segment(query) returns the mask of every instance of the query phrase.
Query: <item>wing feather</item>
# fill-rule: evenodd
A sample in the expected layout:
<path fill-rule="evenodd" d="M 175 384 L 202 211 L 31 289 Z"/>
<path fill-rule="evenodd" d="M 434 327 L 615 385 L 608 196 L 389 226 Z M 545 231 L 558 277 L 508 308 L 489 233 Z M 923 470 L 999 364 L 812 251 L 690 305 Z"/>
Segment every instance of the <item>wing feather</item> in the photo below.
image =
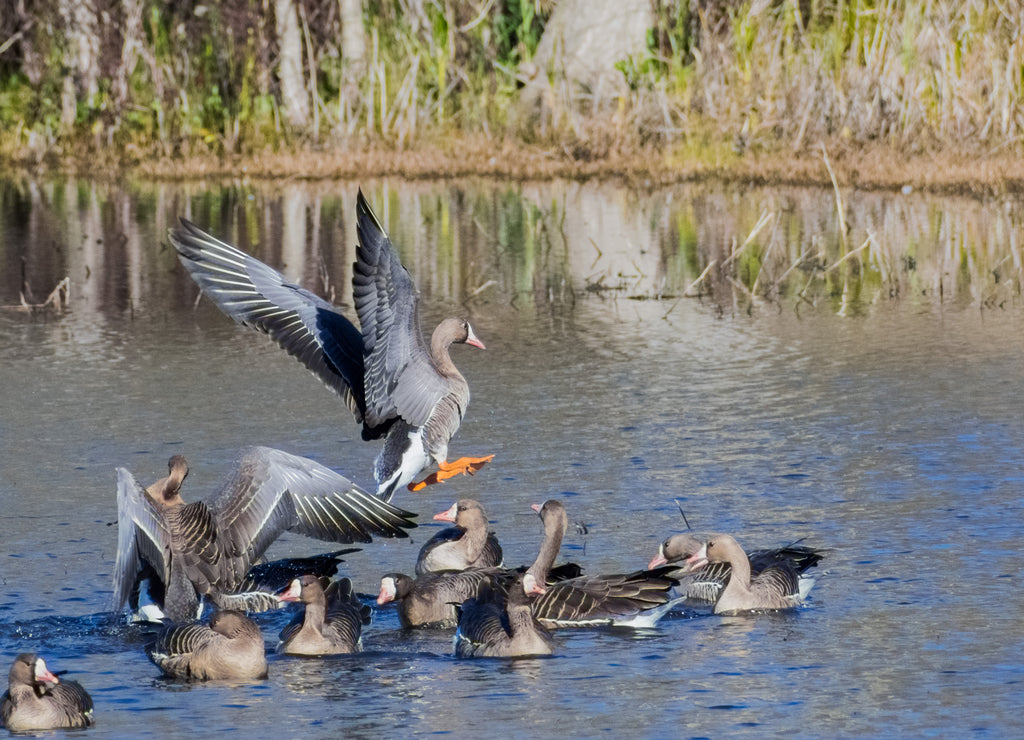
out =
<path fill-rule="evenodd" d="M 187 220 L 181 219 L 180 225 L 169 232 L 169 239 L 177 251 L 181 262 L 205 294 L 226 314 L 237 322 L 267 334 L 343 399 L 358 421 L 362 422 L 363 384 L 363 357 L 362 336 L 358 329 L 329 303 L 311 292 L 287 281 L 281 273 L 230 245 L 208 234 Z"/>
<path fill-rule="evenodd" d="M 633 617 L 643 612 L 666 605 L 671 597 L 669 591 L 676 582 L 665 574 L 670 568 L 640 571 L 628 574 L 585 576 L 562 581 L 549 585 L 546 592 L 533 601 L 534 616 L 544 624 L 558 626 L 604 624 Z"/>
<path fill-rule="evenodd" d="M 433 407 L 446 393 L 445 381 L 434 369 L 420 326 L 418 291 L 387 234 L 360 191 L 357 197 L 357 221 L 358 245 L 353 277 L 353 294 L 363 336 L 365 370 L 366 424 L 371 427 L 384 427 L 398 415 L 414 427 L 425 424 Z"/>
<path fill-rule="evenodd" d="M 412 519 L 415 515 L 386 503 L 357 487 L 345 477 L 314 461 L 271 448 L 255 447 L 245 450 L 221 491 L 211 502 L 222 538 L 228 539 L 232 556 L 248 561 L 238 571 L 243 574 L 285 530 L 323 540 L 342 543 L 369 542 L 372 537 L 406 537 L 405 530 L 416 526 Z M 236 584 L 225 584 L 230 591 Z"/>
<path fill-rule="evenodd" d="M 170 561 L 169 552 L 171 536 L 159 510 L 130 472 L 123 468 L 118 468 L 117 498 L 118 502 L 118 546 L 114 571 L 113 600 L 112 610 L 117 611 L 126 603 L 137 575 L 142 568 L 143 563 L 148 563 L 167 585 L 170 580 Z"/>

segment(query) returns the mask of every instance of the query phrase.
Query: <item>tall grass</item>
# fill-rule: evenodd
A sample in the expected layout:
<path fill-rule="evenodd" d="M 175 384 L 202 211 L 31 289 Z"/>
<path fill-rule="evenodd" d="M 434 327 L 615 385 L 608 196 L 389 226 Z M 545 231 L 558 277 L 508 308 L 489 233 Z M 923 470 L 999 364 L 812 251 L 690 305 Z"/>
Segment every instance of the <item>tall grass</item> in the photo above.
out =
<path fill-rule="evenodd" d="M 601 158 L 614 151 L 656 148 L 671 159 L 697 157 L 716 164 L 759 153 L 815 155 L 824 140 L 832 147 L 882 147 L 910 155 L 949 147 L 975 154 L 1021 153 L 1024 137 L 1024 13 L 1018 3 L 1001 0 L 722 0 L 656 0 L 647 50 L 633 59 L 615 60 L 623 81 L 621 93 L 598 101 L 570 83 L 555 83 L 533 110 L 524 110 L 521 92 L 546 22 L 558 5 L 550 0 L 363 0 L 367 56 L 355 66 L 342 47 L 338 4 L 297 0 L 313 116 L 307 129 L 290 128 L 282 122 L 280 91 L 276 83 L 273 3 L 246 0 L 170 3 L 154 0 L 90 0 L 108 22 L 100 25 L 100 92 L 79 100 L 71 128 L 61 125 L 61 93 L 68 35 L 53 0 L 27 6 L 14 0 L 0 0 L 0 155 L 17 160 L 53 154 L 115 151 L 131 158 L 203 153 L 253 153 L 309 147 L 413 147 L 453 135 L 473 134 L 508 142 L 546 145 L 570 158 Z M 128 49 L 132 28 L 140 32 Z"/>

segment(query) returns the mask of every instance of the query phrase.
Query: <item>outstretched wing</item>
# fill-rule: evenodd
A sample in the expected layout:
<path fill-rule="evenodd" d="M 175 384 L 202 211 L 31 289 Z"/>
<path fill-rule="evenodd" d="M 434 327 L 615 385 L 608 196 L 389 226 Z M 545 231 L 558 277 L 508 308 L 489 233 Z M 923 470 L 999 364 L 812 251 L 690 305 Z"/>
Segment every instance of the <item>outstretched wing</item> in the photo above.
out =
<path fill-rule="evenodd" d="M 203 291 L 226 314 L 237 322 L 268 334 L 284 349 L 301 362 L 324 383 L 342 397 L 359 422 L 363 421 L 363 355 L 362 336 L 353 324 L 326 301 L 307 290 L 287 281 L 281 273 L 230 245 L 213 237 L 182 218 L 179 226 L 169 232 L 169 239 L 179 254 L 180 261 Z"/>
<path fill-rule="evenodd" d="M 364 491 L 343 476 L 312 460 L 267 447 L 255 447 L 245 450 L 224 487 L 209 504 L 217 519 L 224 556 L 241 561 L 231 569 L 243 577 L 252 564 L 282 532 L 288 530 L 310 537 L 339 543 L 370 542 L 373 537 L 406 537 L 406 529 L 414 528 L 413 514 L 393 506 Z M 238 585 L 233 582 L 223 582 L 220 588 L 230 591 Z"/>
<path fill-rule="evenodd" d="M 117 498 L 118 502 L 118 546 L 114 571 L 113 596 L 112 610 L 118 611 L 127 601 L 137 575 L 146 562 L 154 569 L 165 585 L 170 582 L 170 560 L 169 553 L 171 535 L 156 504 L 147 496 L 143 488 L 129 471 L 123 468 L 118 468 Z"/>
<path fill-rule="evenodd" d="M 434 369 L 420 327 L 418 293 L 410 275 L 401 262 L 391 241 L 360 190 L 357 196 L 357 221 L 358 245 L 353 277 L 353 296 L 360 323 L 364 350 L 365 414 L 367 428 L 385 428 L 396 417 L 401 417 L 414 427 L 424 425 L 436 403 L 446 394 L 444 380 Z"/>

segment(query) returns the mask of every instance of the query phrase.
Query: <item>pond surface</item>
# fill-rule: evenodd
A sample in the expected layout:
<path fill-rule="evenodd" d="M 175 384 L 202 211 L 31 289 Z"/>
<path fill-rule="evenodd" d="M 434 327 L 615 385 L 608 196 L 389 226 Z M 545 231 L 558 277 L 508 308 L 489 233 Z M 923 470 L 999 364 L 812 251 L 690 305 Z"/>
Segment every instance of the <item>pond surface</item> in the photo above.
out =
<path fill-rule="evenodd" d="M 232 323 L 198 294 L 165 241 L 166 227 L 183 214 L 340 303 L 349 301 L 356 183 L 172 184 L 7 181 L 0 184 L 0 424 L 0 660 L 33 650 L 93 693 L 98 723 L 89 737 L 191 737 L 200 732 L 252 737 L 371 737 L 446 733 L 457 736 L 636 737 L 963 735 L 1004 736 L 1019 731 L 1024 679 L 1024 593 L 1019 582 L 1024 480 L 1024 339 L 1019 204 L 844 192 L 844 226 L 831 191 L 736 190 L 707 184 L 641 194 L 614 185 L 362 182 L 423 292 L 427 324 L 450 312 L 467 314 L 488 350 L 456 347 L 454 356 L 474 395 L 452 454 L 496 454 L 480 474 L 395 498 L 422 519 L 411 541 L 373 542 L 347 558 L 343 571 L 369 599 L 385 571 L 412 570 L 418 548 L 437 528 L 429 518 L 463 496 L 483 501 L 510 565 L 533 561 L 542 536 L 530 504 L 557 497 L 586 529 L 571 526 L 562 554 L 594 573 L 642 568 L 666 536 L 685 530 L 676 502 L 696 529 L 732 532 L 749 549 L 793 542 L 829 549 L 808 605 L 793 613 L 749 618 L 678 613 L 651 630 L 560 631 L 555 658 L 514 662 L 454 660 L 450 632 L 401 632 L 393 609 L 376 610 L 358 656 L 326 660 L 273 659 L 265 682 L 186 685 L 162 679 L 142 651 L 147 635 L 107 615 L 116 545 L 115 466 L 126 466 L 147 483 L 165 474 L 168 456 L 182 452 L 192 464 L 185 500 L 209 496 L 242 445 L 265 444 L 314 458 L 367 485 L 377 446 L 365 443 L 341 402 L 266 338 Z M 271 548 L 272 557 L 327 551 L 330 545 L 288 535 Z M 12 308 L 39 302 L 66 276 L 71 286 L 66 310 Z M 289 614 L 280 612 L 259 617 L 270 648 Z"/>

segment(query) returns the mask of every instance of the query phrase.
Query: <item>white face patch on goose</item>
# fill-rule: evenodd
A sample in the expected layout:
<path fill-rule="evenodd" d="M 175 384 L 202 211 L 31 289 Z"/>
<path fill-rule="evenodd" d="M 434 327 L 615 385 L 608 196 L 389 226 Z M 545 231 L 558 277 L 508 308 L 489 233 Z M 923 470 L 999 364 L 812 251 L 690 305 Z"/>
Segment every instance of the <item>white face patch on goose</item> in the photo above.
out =
<path fill-rule="evenodd" d="M 36 681 L 41 681 L 55 684 L 59 683 L 59 679 L 47 669 L 45 662 L 42 657 L 37 657 L 34 664 L 34 676 Z"/>
<path fill-rule="evenodd" d="M 524 575 L 523 584 L 524 593 L 531 594 L 543 594 L 546 592 L 546 588 L 537 583 L 536 579 L 533 574 L 529 573 Z"/>
<path fill-rule="evenodd" d="M 397 592 L 397 589 L 394 578 L 390 577 L 386 577 L 381 580 L 381 588 L 377 600 L 378 606 L 395 600 Z"/>
<path fill-rule="evenodd" d="M 301 596 L 302 586 L 299 579 L 295 578 L 290 583 L 286 590 L 279 594 L 278 598 L 282 601 L 298 601 Z"/>

